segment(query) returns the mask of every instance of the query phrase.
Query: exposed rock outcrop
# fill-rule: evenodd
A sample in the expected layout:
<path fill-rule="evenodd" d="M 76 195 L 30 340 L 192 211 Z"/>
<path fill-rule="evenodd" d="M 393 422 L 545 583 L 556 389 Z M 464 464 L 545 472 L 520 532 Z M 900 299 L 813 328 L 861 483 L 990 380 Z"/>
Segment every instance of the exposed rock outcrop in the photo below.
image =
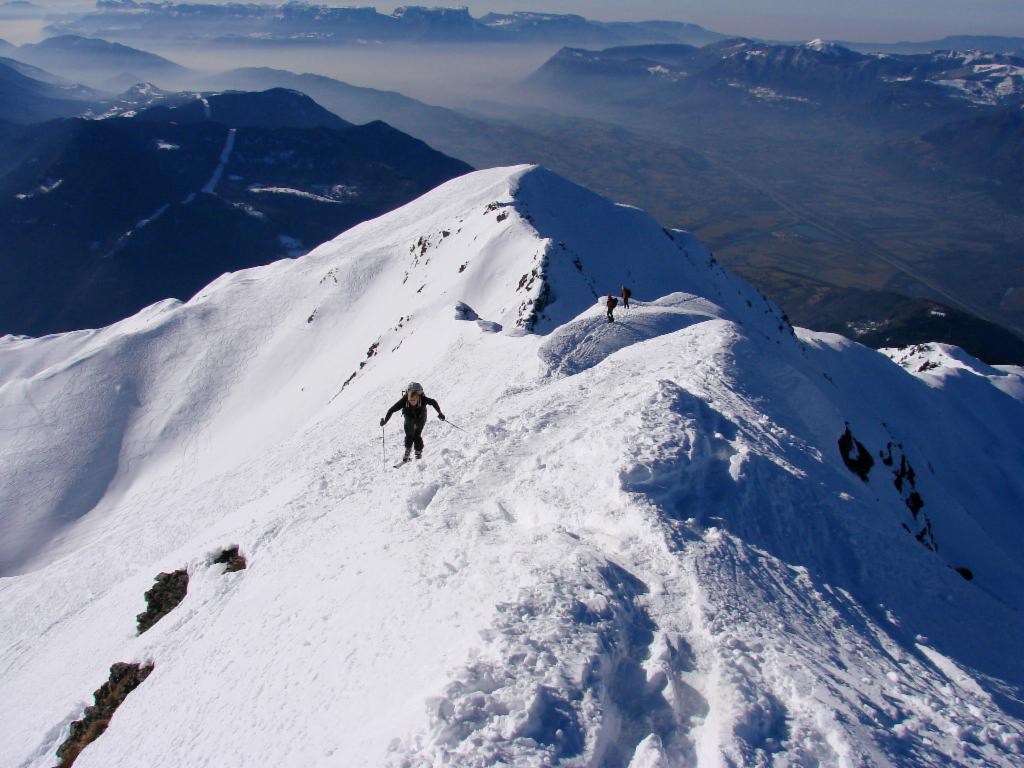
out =
<path fill-rule="evenodd" d="M 94 705 L 87 707 L 82 719 L 72 722 L 69 735 L 57 750 L 57 757 L 61 760 L 55 768 L 70 768 L 84 748 L 105 732 L 115 711 L 130 693 L 142 683 L 154 669 L 153 663 L 142 666 L 138 664 L 117 663 L 111 666 L 109 678 L 94 694 Z"/>
<path fill-rule="evenodd" d="M 138 633 L 141 634 L 149 629 L 178 605 L 184 598 L 187 592 L 188 574 L 184 568 L 170 573 L 162 573 L 157 576 L 154 585 L 145 595 L 147 610 L 137 616 Z"/>
<path fill-rule="evenodd" d="M 225 549 L 213 560 L 213 564 L 225 564 L 224 573 L 236 572 L 247 568 L 247 563 L 246 559 L 239 551 L 239 547 L 236 545 Z"/>

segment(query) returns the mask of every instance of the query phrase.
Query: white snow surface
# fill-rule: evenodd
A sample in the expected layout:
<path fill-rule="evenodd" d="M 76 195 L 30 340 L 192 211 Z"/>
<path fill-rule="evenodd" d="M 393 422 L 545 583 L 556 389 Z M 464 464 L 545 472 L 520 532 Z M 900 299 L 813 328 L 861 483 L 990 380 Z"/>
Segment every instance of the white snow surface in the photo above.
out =
<path fill-rule="evenodd" d="M 202 189 L 202 192 L 214 195 L 228 161 L 232 153 L 237 132 L 237 128 L 229 128 L 227 134 L 224 147 L 220 156 L 218 165 L 215 169 L 210 179 Z M 209 110 L 207 102 L 203 98 L 203 103 L 207 110 Z"/>
<path fill-rule="evenodd" d="M 57 189 L 63 183 L 63 179 L 48 179 L 39 185 L 31 193 L 18 193 L 14 195 L 18 200 L 27 199 L 40 195 L 47 194 Z"/>
<path fill-rule="evenodd" d="M 524 166 L 470 173 L 295 259 L 220 277 L 187 303 L 166 300 L 106 329 L 0 341 L 0 766 L 44 768 L 115 662 L 152 662 L 156 667 L 76 761 L 78 767 L 318 766 L 1020 766 L 1024 764 L 1023 419 L 1020 369 L 989 368 L 952 347 L 896 352 L 935 362 L 924 372 L 838 336 L 793 329 L 751 286 L 722 269 L 692 235 L 663 229 L 641 211 L 611 203 L 540 168 Z M 400 447 L 400 414 L 381 432 L 378 421 L 409 380 L 421 381 L 450 419 L 427 421 L 425 459 L 393 470 Z M 156 574 L 183 568 L 190 577 L 186 599 L 145 634 L 136 635 L 135 617 Z M 846 467 L 838 444 L 846 427 L 874 462 L 864 481 Z M 635 298 L 608 324 L 602 300 L 624 284 Z M 249 567 L 228 575 L 212 559 L 237 544 Z"/>
<path fill-rule="evenodd" d="M 343 202 L 332 198 L 305 191 L 292 188 L 282 187 L 271 187 L 255 184 L 247 187 L 247 191 L 258 194 L 263 193 L 292 195 L 320 202 L 335 204 Z"/>

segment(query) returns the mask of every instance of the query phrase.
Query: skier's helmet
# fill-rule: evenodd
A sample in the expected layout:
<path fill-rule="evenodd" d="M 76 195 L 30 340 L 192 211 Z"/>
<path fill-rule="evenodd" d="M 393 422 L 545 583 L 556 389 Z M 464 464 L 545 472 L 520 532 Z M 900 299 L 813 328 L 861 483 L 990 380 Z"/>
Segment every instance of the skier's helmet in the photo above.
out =
<path fill-rule="evenodd" d="M 415 393 L 421 395 L 423 394 L 423 388 L 421 384 L 417 382 L 411 382 L 407 385 L 406 390 L 407 394 Z"/>

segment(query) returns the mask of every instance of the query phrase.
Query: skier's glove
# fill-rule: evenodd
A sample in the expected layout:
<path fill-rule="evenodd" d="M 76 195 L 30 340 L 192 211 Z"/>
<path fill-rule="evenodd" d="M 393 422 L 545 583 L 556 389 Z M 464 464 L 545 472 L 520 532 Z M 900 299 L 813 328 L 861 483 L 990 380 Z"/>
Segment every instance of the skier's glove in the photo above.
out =
<path fill-rule="evenodd" d="M 381 418 L 379 423 L 382 428 L 385 424 L 385 419 L 383 418 Z"/>
<path fill-rule="evenodd" d="M 443 413 L 439 413 L 438 416 L 438 417 L 441 421 L 445 421 L 446 419 L 445 415 Z"/>

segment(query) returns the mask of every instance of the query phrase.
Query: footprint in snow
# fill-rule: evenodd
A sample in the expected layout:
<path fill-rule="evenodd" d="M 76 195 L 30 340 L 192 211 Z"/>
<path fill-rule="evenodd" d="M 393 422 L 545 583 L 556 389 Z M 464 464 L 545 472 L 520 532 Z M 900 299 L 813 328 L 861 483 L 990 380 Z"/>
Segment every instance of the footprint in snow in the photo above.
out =
<path fill-rule="evenodd" d="M 436 483 L 430 483 L 424 487 L 415 491 L 408 497 L 407 502 L 408 511 L 410 517 L 417 517 L 424 513 L 431 503 L 440 488 L 440 484 Z"/>

